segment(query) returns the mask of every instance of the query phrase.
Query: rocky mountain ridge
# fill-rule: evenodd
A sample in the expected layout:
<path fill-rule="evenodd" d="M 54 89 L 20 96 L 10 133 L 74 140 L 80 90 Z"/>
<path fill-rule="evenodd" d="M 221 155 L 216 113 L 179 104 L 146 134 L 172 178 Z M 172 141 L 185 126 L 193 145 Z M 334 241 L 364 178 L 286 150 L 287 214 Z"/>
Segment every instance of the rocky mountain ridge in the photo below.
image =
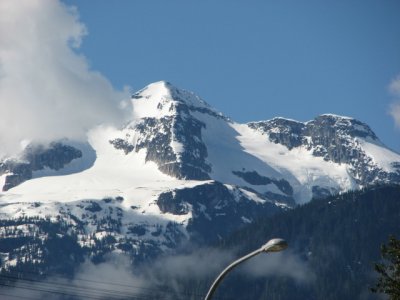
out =
<path fill-rule="evenodd" d="M 248 123 L 249 127 L 253 128 L 268 136 L 269 141 L 286 146 L 289 150 L 299 147 L 303 147 L 310 151 L 314 156 L 321 157 L 326 161 L 330 161 L 339 164 L 347 164 L 349 172 L 359 186 L 365 186 L 378 183 L 380 184 L 400 181 L 400 166 L 398 162 L 394 161 L 390 163 L 391 170 L 386 169 L 381 167 L 377 161 L 363 149 L 363 144 L 367 142 L 376 146 L 385 148 L 378 138 L 368 125 L 352 118 L 328 114 L 317 116 L 314 120 L 303 123 L 282 118 L 276 118 L 268 121 L 254 122 Z"/>
<path fill-rule="evenodd" d="M 2 190 L 6 191 L 18 185 L 27 180 L 32 179 L 33 173 L 35 171 L 43 170 L 45 168 L 49 168 L 58 171 L 75 159 L 82 157 L 82 151 L 71 146 L 56 142 L 54 142 L 47 146 L 39 145 L 28 145 L 24 150 L 20 158 L 18 159 L 7 159 L 0 162 L 0 174 L 10 174 L 5 177 L 5 181 Z"/>

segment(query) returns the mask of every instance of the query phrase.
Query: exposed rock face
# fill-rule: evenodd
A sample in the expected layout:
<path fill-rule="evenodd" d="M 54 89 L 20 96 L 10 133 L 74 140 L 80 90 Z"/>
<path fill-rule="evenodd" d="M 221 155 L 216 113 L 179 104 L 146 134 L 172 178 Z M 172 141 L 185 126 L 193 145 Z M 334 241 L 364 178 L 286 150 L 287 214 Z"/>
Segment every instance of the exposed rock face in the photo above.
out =
<path fill-rule="evenodd" d="M 208 173 L 212 168 L 207 164 L 205 160 L 207 156 L 207 147 L 202 143 L 201 136 L 201 128 L 206 125 L 195 119 L 190 117 L 183 119 L 179 113 L 177 115 L 165 117 L 160 119 L 150 118 L 144 120 L 134 127 L 140 133 L 140 137 L 137 142 L 136 147 L 136 151 L 143 149 L 147 149 L 146 160 L 155 161 L 159 166 L 160 171 L 181 179 L 191 179 L 204 180 L 209 179 Z M 188 110 L 184 105 L 178 104 L 175 110 Z M 173 148 L 174 142 L 177 146 L 182 148 L 180 152 Z"/>
<path fill-rule="evenodd" d="M 127 141 L 123 139 L 119 138 L 117 138 L 109 141 L 115 148 L 119 150 L 123 150 L 126 155 L 133 151 L 135 147 Z"/>
<path fill-rule="evenodd" d="M 252 122 L 247 124 L 251 128 L 256 129 L 268 135 L 270 141 L 284 145 L 290 150 L 296 147 L 302 146 L 306 139 L 303 135 L 306 125 L 303 123 L 297 121 L 280 118 L 275 118 L 268 121 Z"/>
<path fill-rule="evenodd" d="M 347 164 L 350 166 L 348 170 L 356 182 L 361 185 L 368 185 L 374 183 L 386 183 L 395 181 L 400 182 L 400 170 L 399 166 L 393 165 L 397 172 L 387 172 L 375 164 L 371 157 L 366 154 L 361 145 L 361 140 L 365 140 L 383 146 L 375 134 L 369 126 L 357 120 L 350 118 L 332 115 L 321 115 L 313 120 L 305 123 L 289 120 L 282 118 L 277 118 L 267 121 L 249 123 L 248 126 L 259 131 L 268 136 L 270 141 L 284 145 L 290 150 L 299 147 L 303 147 L 312 152 L 314 156 L 322 157 L 326 161 L 330 161 L 340 164 Z"/>
<path fill-rule="evenodd" d="M 127 154 L 133 151 L 139 152 L 142 149 L 146 149 L 146 161 L 154 161 L 159 167 L 160 171 L 167 174 L 180 179 L 189 179 L 204 180 L 211 179 L 207 173 L 211 171 L 211 167 L 206 163 L 207 149 L 201 139 L 201 128 L 205 125 L 193 118 L 182 119 L 180 115 L 174 116 L 167 116 L 160 119 L 154 118 L 146 118 L 142 120 L 137 124 L 127 129 L 136 132 L 138 135 L 135 145 L 131 141 L 131 135 L 127 135 L 125 139 L 115 139 L 110 141 L 116 149 L 121 149 Z M 180 153 L 173 148 L 174 143 L 178 147 L 182 148 Z"/>
<path fill-rule="evenodd" d="M 245 224 L 250 223 L 260 217 L 266 217 L 284 209 L 289 209 L 289 206 L 278 204 L 274 201 L 270 201 L 267 197 L 259 194 L 235 187 L 229 187 L 219 182 L 214 181 L 209 183 L 190 188 L 178 189 L 173 191 L 161 193 L 157 201 L 157 205 L 163 213 L 169 213 L 178 215 L 192 213 L 192 216 L 187 226 L 187 230 L 190 232 L 192 239 L 197 240 L 210 242 L 227 235 Z M 260 200 L 255 201 L 247 196 L 251 194 Z"/>
<path fill-rule="evenodd" d="M 308 150 L 313 150 L 313 154 L 317 156 L 322 156 L 326 160 L 330 160 L 337 163 L 345 162 L 349 162 L 353 154 L 348 152 L 348 145 L 351 140 L 355 138 L 369 138 L 375 141 L 379 141 L 373 131 L 365 124 L 357 120 L 349 118 L 332 115 L 321 115 L 311 121 L 304 123 L 292 120 L 281 118 L 275 118 L 268 121 L 254 122 L 248 123 L 249 127 L 259 130 L 267 134 L 271 141 L 284 145 L 289 149 L 301 146 L 305 146 Z"/>
<path fill-rule="evenodd" d="M 279 180 L 260 175 L 255 171 L 247 172 L 237 171 L 233 171 L 233 174 L 237 175 L 237 176 L 242 178 L 247 182 L 253 185 L 267 185 L 272 183 L 276 186 L 277 186 L 279 190 L 289 196 L 293 196 L 293 190 L 290 184 L 286 180 L 282 179 Z"/>
<path fill-rule="evenodd" d="M 40 145 L 30 145 L 26 147 L 20 159 L 17 160 L 9 159 L 0 163 L 0 174 L 10 173 L 6 178 L 5 183 L 3 187 L 3 191 L 6 191 L 18 185 L 23 182 L 32 178 L 33 172 L 47 168 L 54 170 L 62 169 L 65 165 L 69 163 L 74 159 L 82 157 L 82 153 L 79 149 L 60 143 L 52 143 L 47 147 Z"/>
<path fill-rule="evenodd" d="M 157 163 L 159 170 L 164 173 L 180 179 L 206 180 L 210 179 L 208 173 L 211 172 L 211 166 L 206 162 L 207 154 L 207 149 L 202 140 L 201 130 L 205 127 L 204 123 L 195 118 L 192 114 L 194 112 L 209 114 L 218 118 L 224 118 L 204 105 L 207 105 L 188 92 L 177 89 L 168 83 L 165 83 L 168 96 L 166 99 L 161 98 L 157 106 L 158 111 L 168 111 L 157 117 L 145 117 L 125 127 L 126 135 L 124 139 L 118 138 L 109 141 L 115 148 L 123 150 L 127 154 L 134 151 L 146 150 L 146 161 L 152 161 Z M 132 96 L 135 99 L 142 99 L 147 97 L 140 92 Z M 195 106 L 196 102 L 200 102 L 200 106 Z"/>

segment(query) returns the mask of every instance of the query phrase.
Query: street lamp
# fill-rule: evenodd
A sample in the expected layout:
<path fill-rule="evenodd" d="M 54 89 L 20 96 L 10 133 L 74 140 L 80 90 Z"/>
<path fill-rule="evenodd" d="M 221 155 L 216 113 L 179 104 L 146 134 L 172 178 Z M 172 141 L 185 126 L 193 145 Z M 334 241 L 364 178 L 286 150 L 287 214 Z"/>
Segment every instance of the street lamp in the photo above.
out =
<path fill-rule="evenodd" d="M 240 258 L 232 263 L 222 271 L 213 283 L 208 292 L 204 300 L 210 300 L 216 289 L 218 285 L 226 275 L 230 271 L 235 267 L 241 263 L 258 254 L 262 252 L 278 252 L 283 250 L 287 248 L 288 244 L 284 239 L 276 238 L 270 240 L 264 245 L 260 248 Z"/>

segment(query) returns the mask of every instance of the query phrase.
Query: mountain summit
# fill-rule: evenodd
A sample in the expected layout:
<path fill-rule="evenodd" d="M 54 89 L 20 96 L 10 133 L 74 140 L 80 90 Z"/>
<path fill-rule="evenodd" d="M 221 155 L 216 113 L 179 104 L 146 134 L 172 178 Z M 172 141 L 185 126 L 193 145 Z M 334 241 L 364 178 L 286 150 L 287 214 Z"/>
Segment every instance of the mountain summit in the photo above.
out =
<path fill-rule="evenodd" d="M 189 108 L 194 109 L 207 109 L 211 110 L 211 108 L 207 103 L 194 93 L 178 88 L 166 81 L 159 81 L 149 85 L 132 95 L 133 110 L 135 119 L 150 117 L 157 117 L 176 114 L 180 105 L 184 105 Z"/>
<path fill-rule="evenodd" d="M 371 184 L 398 182 L 400 177 L 400 156 L 383 145 L 368 125 L 352 118 L 328 114 L 321 115 L 305 123 L 283 118 L 275 118 L 271 120 L 239 124 L 219 113 L 198 96 L 191 92 L 176 87 L 165 80 L 150 84 L 132 95 L 133 113 L 132 121 L 121 129 L 97 129 L 92 132 L 88 142 L 93 149 L 90 159 L 94 162 L 83 164 L 96 168 L 96 160 L 93 156 L 101 157 L 103 149 L 111 147 L 117 150 L 115 157 L 123 156 L 127 159 L 138 159 L 145 169 L 152 161 L 161 173 L 180 180 L 215 180 L 219 182 L 247 188 L 263 195 L 292 202 L 303 203 L 314 197 L 320 197 L 335 193 L 367 186 Z M 47 148 L 42 146 L 28 147 L 19 162 L 11 159 L 0 162 L 0 170 L 3 180 L 3 190 L 8 190 L 31 178 L 35 178 L 37 173 L 44 169 L 51 169 L 63 173 L 63 169 L 68 168 L 68 164 L 88 160 L 88 149 L 83 156 L 82 148 L 55 141 Z M 133 173 L 137 168 L 137 163 L 127 166 Z M 101 143 L 108 143 L 107 147 L 97 148 Z"/>

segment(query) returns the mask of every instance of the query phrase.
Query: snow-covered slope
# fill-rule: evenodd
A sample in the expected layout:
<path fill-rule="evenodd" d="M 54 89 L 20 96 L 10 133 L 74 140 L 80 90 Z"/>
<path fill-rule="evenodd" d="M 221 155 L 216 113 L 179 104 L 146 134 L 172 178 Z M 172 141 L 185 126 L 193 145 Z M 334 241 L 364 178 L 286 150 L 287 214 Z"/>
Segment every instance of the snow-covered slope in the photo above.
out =
<path fill-rule="evenodd" d="M 309 201 L 313 195 L 318 197 L 318 191 L 339 192 L 375 183 L 399 181 L 400 155 L 385 147 L 366 124 L 350 118 L 324 114 L 306 123 L 280 118 L 240 125 L 212 109 L 207 103 L 193 93 L 179 89 L 166 82 L 161 81 L 149 85 L 132 96 L 133 109 L 132 122 L 122 129 L 101 126 L 89 132 L 87 145 L 65 141 L 51 145 L 46 152 L 40 147 L 29 147 L 19 160 L 7 160 L 0 164 L 2 182 L 16 174 L 20 179 L 2 189 L 12 188 L 1 195 L 4 200 L 13 198 L 28 201 L 34 195 L 41 201 L 68 201 L 118 195 L 122 192 L 148 199 L 158 191 L 194 184 L 201 184 L 203 180 L 215 180 L 226 184 L 248 188 L 262 194 L 285 199 L 289 203 L 292 197 L 297 203 Z M 54 159 L 51 151 L 60 153 Z M 30 169 L 31 175 L 23 177 L 28 172 L 24 169 Z M 150 191 L 146 195 L 143 190 Z"/>
<path fill-rule="evenodd" d="M 313 196 L 319 197 L 376 183 L 400 182 L 400 156 L 383 145 L 368 126 L 354 119 L 331 115 L 323 115 L 305 123 L 279 118 L 267 121 L 239 124 L 222 115 L 193 93 L 179 89 L 164 81 L 151 84 L 132 96 L 133 109 L 131 122 L 121 129 L 105 126 L 94 128 L 89 132 L 87 143 L 57 141 L 47 146 L 39 145 L 27 147 L 23 153 L 0 162 L 0 183 L 2 187 L 0 213 L 1 219 L 30 218 L 47 218 L 55 222 L 62 219 L 73 228 L 78 228 L 81 246 L 110 235 L 119 243 L 129 243 L 138 254 L 144 246 L 163 251 L 193 237 L 202 240 L 212 240 L 227 234 L 242 225 L 262 216 L 274 213 L 298 203 L 308 202 Z"/>
<path fill-rule="evenodd" d="M 218 113 L 197 96 L 189 92 L 180 90 L 166 82 L 157 82 L 133 95 L 135 120 L 123 130 L 125 136 L 113 140 L 114 145 L 127 153 L 147 149 L 146 160 L 156 162 L 159 170 L 176 178 L 202 180 L 212 179 L 229 184 L 247 187 L 260 193 L 301 203 L 309 201 L 312 196 L 322 196 L 377 183 L 398 182 L 400 156 L 383 145 L 368 126 L 352 118 L 330 115 L 322 115 L 311 121 L 305 123 L 279 118 L 271 120 L 246 124 L 239 124 Z"/>
<path fill-rule="evenodd" d="M 368 125 L 352 118 L 328 114 L 317 116 L 314 120 L 304 123 L 281 118 L 277 118 L 267 121 L 248 123 L 248 126 L 256 130 L 272 143 L 282 146 L 287 151 L 293 154 L 303 152 L 299 155 L 300 161 L 309 155 L 314 162 L 319 161 L 317 168 L 310 162 L 306 165 L 301 165 L 301 170 L 296 171 L 291 167 L 293 174 L 303 174 L 299 177 L 311 176 L 310 180 L 300 180 L 302 185 L 306 184 L 323 191 L 331 187 L 337 191 L 341 191 L 363 187 L 374 184 L 400 183 L 400 155 L 385 147 Z M 323 173 L 327 174 L 332 184 L 322 184 L 318 179 Z M 294 162 L 290 161 L 291 166 L 300 166 Z M 315 170 L 322 171 L 319 176 Z M 283 164 L 289 160 L 282 159 Z M 315 179 L 318 183 L 314 183 Z"/>

